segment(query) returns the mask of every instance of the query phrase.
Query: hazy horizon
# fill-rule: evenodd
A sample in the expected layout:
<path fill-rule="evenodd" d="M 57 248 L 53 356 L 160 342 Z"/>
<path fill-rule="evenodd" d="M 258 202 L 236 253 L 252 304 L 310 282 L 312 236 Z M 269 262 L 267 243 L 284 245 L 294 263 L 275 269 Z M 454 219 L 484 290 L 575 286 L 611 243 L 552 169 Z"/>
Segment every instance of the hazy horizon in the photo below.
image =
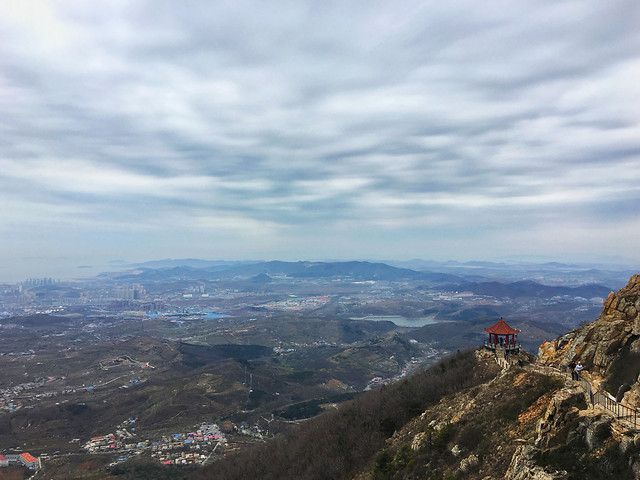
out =
<path fill-rule="evenodd" d="M 455 263 L 462 265 L 471 262 L 501 264 L 507 266 L 537 265 L 544 266 L 544 264 L 558 262 L 569 266 L 586 269 L 593 268 L 615 271 L 632 270 L 640 268 L 640 264 L 627 263 L 619 259 L 612 258 L 607 262 L 575 262 L 538 258 L 524 258 L 518 259 L 514 258 L 476 259 L 461 261 L 453 259 L 441 260 L 413 258 L 409 259 L 371 258 L 303 258 L 284 260 L 276 258 L 262 259 L 239 259 L 189 258 L 175 259 L 171 258 L 157 259 L 147 259 L 143 261 L 134 261 L 114 260 L 82 265 L 73 265 L 64 259 L 56 259 L 54 263 L 49 259 L 47 268 L 39 270 L 39 259 L 29 259 L 27 266 L 30 270 L 24 270 L 25 264 L 21 264 L 22 268 L 14 272 L 6 271 L 0 275 L 0 284 L 4 283 L 9 284 L 19 283 L 29 279 L 50 278 L 54 280 L 76 280 L 89 279 L 103 273 L 133 270 L 147 263 L 166 262 L 170 261 L 177 262 L 181 265 L 187 265 L 179 261 L 190 260 L 209 262 L 216 262 L 220 261 L 256 263 L 274 261 L 340 262 L 355 261 L 389 263 L 433 262 L 438 264 Z"/>
<path fill-rule="evenodd" d="M 559 1 L 552 4 L 454 1 L 445 3 L 403 2 L 331 3 L 300 2 L 162 3 L 139 0 L 92 4 L 78 0 L 5 1 L 0 4 L 0 106 L 4 119 L 0 126 L 0 281 L 17 281 L 32 277 L 73 277 L 93 275 L 118 258 L 128 262 L 163 258 L 268 259 L 385 259 L 486 260 L 539 258 L 548 261 L 637 265 L 640 206 L 640 3 L 625 1 Z"/>

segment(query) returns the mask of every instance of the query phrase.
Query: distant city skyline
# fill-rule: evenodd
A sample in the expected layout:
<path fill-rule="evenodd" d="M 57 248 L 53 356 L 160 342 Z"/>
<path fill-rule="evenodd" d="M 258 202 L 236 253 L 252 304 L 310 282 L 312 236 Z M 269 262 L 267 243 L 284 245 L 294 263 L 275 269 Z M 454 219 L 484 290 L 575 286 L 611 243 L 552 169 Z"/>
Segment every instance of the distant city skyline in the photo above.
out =
<path fill-rule="evenodd" d="M 303 2 L 162 3 L 137 0 L 91 4 L 78 0 L 27 1 L 9 0 L 0 4 L 0 225 L 0 283 L 36 277 L 69 278 L 87 276 L 128 263 L 167 258 L 298 260 L 526 260 L 639 265 L 640 207 L 640 4 L 627 0 L 538 3 L 531 1 L 508 3 L 490 1 L 325 3 Z"/>

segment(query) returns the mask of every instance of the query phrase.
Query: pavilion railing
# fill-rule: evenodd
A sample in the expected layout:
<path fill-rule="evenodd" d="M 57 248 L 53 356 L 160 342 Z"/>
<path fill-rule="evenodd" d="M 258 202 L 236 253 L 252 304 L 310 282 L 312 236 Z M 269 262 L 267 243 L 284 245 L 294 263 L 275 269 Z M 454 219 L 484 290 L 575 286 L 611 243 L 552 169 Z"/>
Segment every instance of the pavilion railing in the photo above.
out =
<path fill-rule="evenodd" d="M 495 343 L 487 341 L 485 341 L 484 344 L 485 347 L 494 350 L 492 349 L 500 348 L 505 350 L 506 351 L 512 351 L 521 349 L 521 345 L 518 341 L 514 344 L 505 344 Z"/>

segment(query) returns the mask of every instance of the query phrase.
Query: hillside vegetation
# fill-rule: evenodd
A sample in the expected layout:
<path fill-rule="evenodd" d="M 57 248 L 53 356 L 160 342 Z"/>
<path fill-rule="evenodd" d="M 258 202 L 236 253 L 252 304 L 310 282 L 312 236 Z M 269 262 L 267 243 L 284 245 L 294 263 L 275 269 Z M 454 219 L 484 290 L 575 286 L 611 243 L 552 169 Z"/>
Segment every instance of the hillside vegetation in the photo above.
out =
<path fill-rule="evenodd" d="M 464 351 L 447 358 L 436 366 L 395 384 L 383 387 L 300 425 L 297 430 L 288 435 L 221 461 L 194 474 L 193 479 L 215 478 L 220 479 L 257 478 L 268 479 L 297 478 L 311 479 L 350 478 L 366 467 L 372 459 L 385 445 L 385 441 L 391 437 L 409 421 L 440 401 L 443 397 L 484 383 L 497 374 L 497 366 L 479 361 L 472 351 Z"/>

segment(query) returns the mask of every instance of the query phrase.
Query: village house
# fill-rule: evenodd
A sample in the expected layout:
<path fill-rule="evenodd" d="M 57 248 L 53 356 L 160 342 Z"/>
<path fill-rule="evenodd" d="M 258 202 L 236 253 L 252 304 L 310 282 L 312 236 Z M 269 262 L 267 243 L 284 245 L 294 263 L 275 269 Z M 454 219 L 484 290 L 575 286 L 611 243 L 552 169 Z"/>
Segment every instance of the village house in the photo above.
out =
<path fill-rule="evenodd" d="M 37 470 L 41 467 L 39 459 L 36 458 L 29 453 L 23 453 L 19 455 L 19 460 L 21 464 L 32 470 Z"/>
<path fill-rule="evenodd" d="M 39 459 L 27 452 L 22 453 L 6 453 L 6 455 L 0 455 L 0 467 L 10 466 L 8 465 L 24 466 L 32 470 L 37 470 L 41 468 L 41 464 Z"/>

